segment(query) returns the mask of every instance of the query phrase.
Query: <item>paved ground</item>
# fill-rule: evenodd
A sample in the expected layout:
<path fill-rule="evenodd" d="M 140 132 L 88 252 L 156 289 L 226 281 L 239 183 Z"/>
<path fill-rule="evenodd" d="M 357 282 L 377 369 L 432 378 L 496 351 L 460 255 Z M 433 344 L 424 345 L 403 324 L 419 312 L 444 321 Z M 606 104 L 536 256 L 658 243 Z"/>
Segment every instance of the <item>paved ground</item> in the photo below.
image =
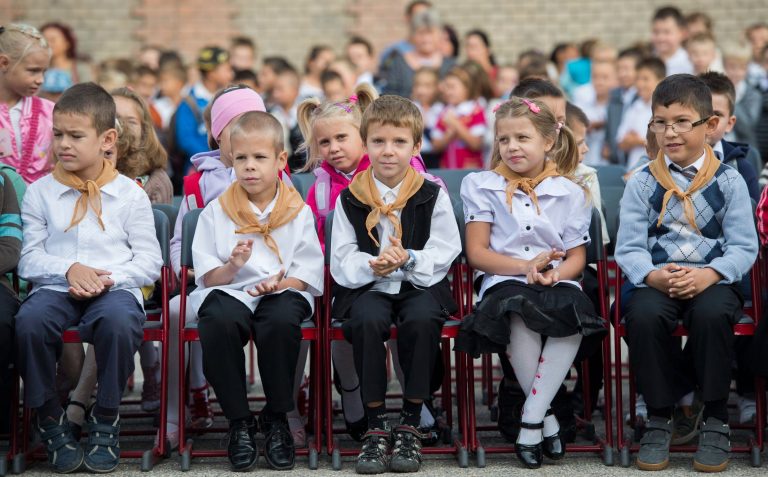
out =
<path fill-rule="evenodd" d="M 441 456 L 426 456 L 421 475 L 425 477 L 432 476 L 488 476 L 531 475 L 529 471 L 520 467 L 514 455 L 488 455 L 486 468 L 477 468 L 474 456 L 470 456 L 470 468 L 461 469 L 454 458 Z M 579 475 L 610 476 L 641 475 L 640 471 L 633 468 L 611 467 L 604 466 L 600 456 L 592 454 L 569 454 L 564 461 L 547 465 L 539 471 L 540 475 L 553 476 L 569 476 Z M 179 456 L 175 455 L 169 459 L 159 463 L 151 473 L 144 475 L 167 476 L 175 475 L 196 476 L 213 476 L 228 473 L 229 469 L 226 459 L 194 459 L 191 472 L 181 473 Z M 259 468 L 255 471 L 264 475 L 297 476 L 331 476 L 354 474 L 354 458 L 345 458 L 342 472 L 332 470 L 329 457 L 321 454 L 320 467 L 317 471 L 308 471 L 306 458 L 297 458 L 297 466 L 295 470 L 278 474 L 267 471 L 262 456 Z M 765 476 L 765 469 L 750 467 L 748 456 L 741 454 L 735 456 L 726 475 L 753 476 Z M 670 467 L 663 475 L 689 475 L 693 472 L 690 455 L 679 454 L 673 455 Z M 223 434 L 209 434 L 196 438 L 196 448 L 215 449 L 225 445 Z M 132 476 L 141 474 L 139 460 L 124 460 L 113 476 Z M 29 465 L 26 475 L 33 476 L 51 475 L 45 463 L 36 462 Z M 123 448 L 130 449 L 145 446 L 151 437 L 129 437 L 124 440 Z M 137 429 L 151 427 L 151 419 L 124 420 L 124 429 Z M 496 431 L 483 434 L 486 445 L 498 445 L 503 442 Z M 480 424 L 491 424 L 490 415 L 484 405 L 478 405 Z M 742 430 L 734 434 L 734 444 L 743 444 L 749 434 Z M 603 434 L 601 427 L 603 423 L 600 414 L 596 413 L 595 424 L 598 434 Z M 136 389 L 126 397 L 137 398 L 141 387 L 139 374 Z M 226 426 L 222 418 L 217 418 L 217 427 Z M 349 439 L 341 444 L 356 446 Z M 136 411 L 135 406 L 122 412 Z M 343 425 L 339 418 L 338 426 Z M 4 450 L 0 443 L 0 451 Z"/>

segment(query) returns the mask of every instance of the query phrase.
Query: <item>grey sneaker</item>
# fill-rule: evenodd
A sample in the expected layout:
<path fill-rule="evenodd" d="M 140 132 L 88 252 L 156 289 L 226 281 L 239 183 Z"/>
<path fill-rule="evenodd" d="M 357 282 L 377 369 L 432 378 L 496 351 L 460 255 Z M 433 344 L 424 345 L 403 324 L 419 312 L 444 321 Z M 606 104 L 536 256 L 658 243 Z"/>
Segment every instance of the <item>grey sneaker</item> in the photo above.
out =
<path fill-rule="evenodd" d="M 699 429 L 703 413 L 703 405 L 697 398 L 690 407 L 676 407 L 673 418 L 674 428 L 671 445 L 684 445 L 692 441 L 699 433 Z"/>
<path fill-rule="evenodd" d="M 86 447 L 84 463 L 86 468 L 90 471 L 96 473 L 107 473 L 111 472 L 118 466 L 120 457 L 119 433 L 120 431 L 120 419 L 117 415 L 114 420 L 108 421 L 99 419 L 91 413 L 87 421 L 88 437 Z"/>
<path fill-rule="evenodd" d="M 669 450 L 671 441 L 672 427 L 672 421 L 656 416 L 651 416 L 646 425 L 645 432 L 640 443 L 640 448 L 636 462 L 639 469 L 650 471 L 656 471 L 665 469 L 669 463 Z"/>
<path fill-rule="evenodd" d="M 695 470 L 706 472 L 720 472 L 726 469 L 729 461 L 729 454 L 731 449 L 730 440 L 730 430 L 729 426 L 718 419 L 711 417 L 701 426 L 698 448 L 694 456 L 694 461 L 693 466 Z"/>
<path fill-rule="evenodd" d="M 390 446 L 389 442 L 390 436 L 390 431 L 379 429 L 372 429 L 365 433 L 362 439 L 362 449 L 357 459 L 356 468 L 356 473 L 361 474 L 379 474 L 387 472 L 389 465 L 389 456 Z"/>
<path fill-rule="evenodd" d="M 393 447 L 390 465 L 390 472 L 406 473 L 417 472 L 420 468 L 422 458 L 421 451 L 422 445 L 421 440 L 422 436 L 416 428 L 411 426 L 400 424 L 392 432 Z"/>

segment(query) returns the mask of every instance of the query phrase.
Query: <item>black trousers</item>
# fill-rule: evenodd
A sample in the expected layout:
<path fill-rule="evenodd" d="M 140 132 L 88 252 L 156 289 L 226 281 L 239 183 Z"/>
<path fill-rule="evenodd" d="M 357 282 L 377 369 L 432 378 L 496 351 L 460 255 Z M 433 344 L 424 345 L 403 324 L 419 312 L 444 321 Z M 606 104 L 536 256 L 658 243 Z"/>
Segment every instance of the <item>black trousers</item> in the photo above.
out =
<path fill-rule="evenodd" d="M 400 293 L 393 295 L 375 291 L 369 291 L 361 295 L 351 306 L 348 319 L 342 327 L 345 338 L 352 344 L 356 370 L 359 377 L 363 403 L 380 402 L 385 400 L 387 386 L 385 342 L 390 338 L 392 324 L 397 327 L 397 344 L 399 357 L 405 380 L 403 398 L 414 400 L 430 398 L 430 384 L 436 361 L 439 357 L 440 336 L 445 317 L 437 301 L 429 291 L 417 289 L 404 282 Z"/>
<path fill-rule="evenodd" d="M 8 420 L 10 411 L 10 396 L 13 383 L 11 381 L 11 374 L 9 367 L 14 357 L 14 351 L 15 347 L 14 338 L 14 317 L 18 310 L 19 306 L 19 299 L 5 286 L 0 283 L 0 433 L 7 431 Z"/>
<path fill-rule="evenodd" d="M 626 304 L 626 323 L 628 338 L 630 364 L 635 375 L 639 392 L 643 395 L 650 408 L 663 408 L 672 406 L 684 395 L 698 384 L 704 402 L 727 399 L 730 387 L 734 337 L 732 327 L 742 312 L 743 302 L 742 295 L 736 287 L 728 285 L 714 285 L 690 300 L 677 300 L 653 288 L 638 288 Z M 685 349 L 681 349 L 678 339 L 671 335 L 679 319 L 690 334 Z"/>
<path fill-rule="evenodd" d="M 253 335 L 256 346 L 259 370 L 266 398 L 266 409 L 275 413 L 286 413 L 294 409 L 293 385 L 302 336 L 300 324 L 311 315 L 311 307 L 304 297 L 296 292 L 290 291 L 262 297 L 253 313 L 240 301 L 222 291 L 214 290 L 205 299 L 198 312 L 199 320 L 198 330 L 203 352 L 203 364 L 205 376 L 212 385 L 225 415 L 230 420 L 246 418 L 251 416 L 247 397 L 244 347 Z"/>
<path fill-rule="evenodd" d="M 51 399 L 58 398 L 55 383 L 56 364 L 62 352 L 62 332 L 70 326 L 77 326 L 83 341 L 94 345 L 97 368 L 98 393 L 97 405 L 113 410 L 119 407 L 125 385 L 134 368 L 134 355 L 142 342 L 143 334 L 142 326 L 146 317 L 135 296 L 127 290 L 113 290 L 92 299 L 83 301 L 73 299 L 68 293 L 42 289 L 29 296 L 22 304 L 16 316 L 16 334 L 19 370 L 24 383 L 26 399 L 25 404 L 32 408 L 38 408 Z"/>

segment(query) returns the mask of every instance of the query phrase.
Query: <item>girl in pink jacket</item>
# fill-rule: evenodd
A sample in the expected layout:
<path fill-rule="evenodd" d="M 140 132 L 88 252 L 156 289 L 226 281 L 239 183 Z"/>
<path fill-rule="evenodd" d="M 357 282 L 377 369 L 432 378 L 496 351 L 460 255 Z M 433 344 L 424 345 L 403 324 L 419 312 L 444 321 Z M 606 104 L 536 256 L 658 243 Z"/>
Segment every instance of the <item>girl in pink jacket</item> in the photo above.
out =
<path fill-rule="evenodd" d="M 46 41 L 39 31 L 33 27 L 21 24 L 11 24 L 6 27 L 0 26 L 0 162 L 15 168 L 27 184 L 31 183 L 47 174 L 52 168 L 49 152 L 52 139 L 52 114 L 54 103 L 35 96 L 43 82 L 43 75 L 49 64 L 51 57 L 51 51 Z"/>

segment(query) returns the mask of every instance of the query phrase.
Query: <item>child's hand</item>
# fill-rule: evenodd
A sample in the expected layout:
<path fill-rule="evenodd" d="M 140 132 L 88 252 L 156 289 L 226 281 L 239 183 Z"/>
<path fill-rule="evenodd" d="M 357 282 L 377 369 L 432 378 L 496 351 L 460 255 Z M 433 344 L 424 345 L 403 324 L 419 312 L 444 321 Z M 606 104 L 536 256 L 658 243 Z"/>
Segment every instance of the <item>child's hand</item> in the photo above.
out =
<path fill-rule="evenodd" d="M 270 277 L 256 285 L 253 289 L 247 291 L 252 296 L 256 297 L 270 294 L 278 291 L 279 285 L 283 279 L 285 275 L 285 269 L 281 269 L 277 274 Z"/>
<path fill-rule="evenodd" d="M 394 236 L 389 236 L 390 245 L 381 252 L 378 258 L 387 262 L 392 265 L 396 265 L 396 268 L 398 268 L 406 263 L 409 258 L 409 254 L 402 246 L 402 241 Z"/>
<path fill-rule="evenodd" d="M 676 276 L 670 280 L 669 295 L 671 298 L 682 299 L 691 299 L 718 282 L 723 278 L 712 268 L 704 267 L 706 268 L 684 268 L 685 273 L 681 276 Z"/>
<path fill-rule="evenodd" d="M 636 147 L 645 146 L 645 138 L 640 136 L 636 131 L 629 131 L 622 139 L 620 143 L 618 144 L 619 148 L 626 152 Z"/>
<path fill-rule="evenodd" d="M 565 256 L 565 252 L 552 249 L 538 254 L 532 259 L 528 261 L 528 269 L 534 267 L 538 273 L 550 265 L 551 262 L 563 259 Z"/>
<path fill-rule="evenodd" d="M 249 259 L 251 255 L 252 251 L 253 239 L 244 240 L 238 241 L 229 258 L 228 262 L 234 266 L 235 268 L 240 269 L 246 264 Z"/>
<path fill-rule="evenodd" d="M 542 273 L 533 266 L 529 270 L 527 276 L 527 284 L 537 284 L 543 286 L 552 286 L 556 285 L 559 280 L 559 272 L 555 269 L 551 269 L 543 273 Z"/>
<path fill-rule="evenodd" d="M 93 296 L 100 294 L 104 289 L 104 283 L 101 277 L 108 277 L 112 272 L 93 268 L 79 263 L 75 263 L 70 267 L 65 276 L 71 288 Z"/>
<path fill-rule="evenodd" d="M 658 290 L 665 294 L 669 295 L 673 280 L 678 280 L 686 274 L 688 269 L 675 264 L 668 264 L 663 267 L 652 272 L 645 278 L 645 284 L 648 286 Z"/>
<path fill-rule="evenodd" d="M 369 265 L 373 271 L 375 276 L 380 277 L 386 277 L 399 268 L 398 266 L 392 264 L 386 260 L 379 257 L 369 260 Z"/>

